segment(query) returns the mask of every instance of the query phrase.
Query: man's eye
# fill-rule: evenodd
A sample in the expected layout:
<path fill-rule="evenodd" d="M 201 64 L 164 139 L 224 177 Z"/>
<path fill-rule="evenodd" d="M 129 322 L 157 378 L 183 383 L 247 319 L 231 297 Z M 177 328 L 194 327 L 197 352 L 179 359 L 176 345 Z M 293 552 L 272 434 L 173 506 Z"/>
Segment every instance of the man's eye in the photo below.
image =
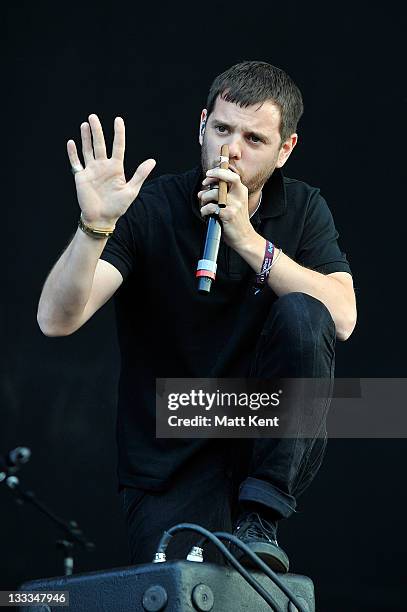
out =
<path fill-rule="evenodd" d="M 252 141 L 252 142 L 256 143 L 256 144 L 261 142 L 261 139 L 254 135 L 251 135 L 250 138 Z"/>
<path fill-rule="evenodd" d="M 219 131 L 219 132 L 223 134 L 224 133 L 226 132 L 226 127 L 222 125 L 219 125 L 215 126 L 215 129 Z"/>

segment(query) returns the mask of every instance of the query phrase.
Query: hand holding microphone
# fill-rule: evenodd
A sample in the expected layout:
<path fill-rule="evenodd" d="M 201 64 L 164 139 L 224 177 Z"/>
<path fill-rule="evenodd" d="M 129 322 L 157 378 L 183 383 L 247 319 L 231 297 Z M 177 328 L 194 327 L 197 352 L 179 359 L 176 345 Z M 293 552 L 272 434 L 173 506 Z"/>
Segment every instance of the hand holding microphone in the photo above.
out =
<path fill-rule="evenodd" d="M 204 294 L 210 293 L 211 286 L 216 277 L 217 259 L 221 235 L 221 224 L 218 217 L 220 208 L 226 206 L 227 196 L 227 182 L 219 179 L 218 202 L 215 210 L 209 217 L 202 259 L 199 260 L 196 272 L 196 276 L 198 279 L 198 291 Z M 220 169 L 228 169 L 229 163 L 229 154 L 228 145 L 221 146 L 220 165 Z"/>
<path fill-rule="evenodd" d="M 198 290 L 204 293 L 209 293 L 212 283 L 215 279 L 216 271 L 216 261 L 221 233 L 226 244 L 240 254 L 247 251 L 248 246 L 260 238 L 250 222 L 249 211 L 248 188 L 243 184 L 238 168 L 232 167 L 227 163 L 229 151 L 227 145 L 223 145 L 221 152 L 221 166 L 208 170 L 202 184 L 204 189 L 197 194 L 202 203 L 201 216 L 209 216 L 208 228 L 202 258 L 199 262 L 196 275 L 199 279 Z M 218 182 L 219 190 L 213 187 L 213 182 Z"/>

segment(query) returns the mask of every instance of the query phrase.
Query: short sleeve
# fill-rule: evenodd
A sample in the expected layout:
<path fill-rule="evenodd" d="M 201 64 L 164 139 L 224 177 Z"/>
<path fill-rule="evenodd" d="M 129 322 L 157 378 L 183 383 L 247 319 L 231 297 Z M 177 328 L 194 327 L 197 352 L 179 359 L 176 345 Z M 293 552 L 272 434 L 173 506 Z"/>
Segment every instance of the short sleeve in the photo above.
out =
<path fill-rule="evenodd" d="M 296 256 L 296 260 L 302 265 L 325 274 L 342 271 L 352 274 L 346 255 L 340 248 L 338 242 L 339 233 L 336 229 L 331 212 L 324 198 L 320 194 L 317 189 L 310 199 L 304 225 L 303 233 L 299 245 Z"/>
<path fill-rule="evenodd" d="M 124 215 L 118 220 L 113 234 L 107 242 L 100 258 L 112 264 L 120 273 L 124 280 L 133 272 L 143 256 L 148 225 L 148 220 L 145 213 L 145 205 L 140 195 L 131 205 Z"/>

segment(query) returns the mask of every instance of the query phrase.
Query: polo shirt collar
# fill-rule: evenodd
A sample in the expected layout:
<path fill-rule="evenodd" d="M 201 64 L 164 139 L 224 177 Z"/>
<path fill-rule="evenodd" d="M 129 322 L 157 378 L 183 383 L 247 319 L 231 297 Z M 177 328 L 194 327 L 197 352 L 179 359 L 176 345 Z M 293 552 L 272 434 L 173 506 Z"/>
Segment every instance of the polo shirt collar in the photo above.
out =
<path fill-rule="evenodd" d="M 268 218 L 272 218 L 280 216 L 286 213 L 287 209 L 286 191 L 285 186 L 283 173 L 281 168 L 276 168 L 272 175 L 262 188 L 262 201 L 260 206 L 251 219 L 258 218 L 261 220 Z M 203 179 L 201 166 L 197 166 L 193 171 L 193 187 L 191 195 L 191 202 L 194 214 L 201 219 L 199 202 L 196 194 L 201 190 L 201 183 Z"/>
<path fill-rule="evenodd" d="M 257 213 L 260 217 L 260 219 L 271 218 L 280 216 L 286 213 L 287 209 L 286 192 L 283 173 L 281 168 L 276 168 L 271 176 L 262 189 L 263 195 L 261 204 Z"/>

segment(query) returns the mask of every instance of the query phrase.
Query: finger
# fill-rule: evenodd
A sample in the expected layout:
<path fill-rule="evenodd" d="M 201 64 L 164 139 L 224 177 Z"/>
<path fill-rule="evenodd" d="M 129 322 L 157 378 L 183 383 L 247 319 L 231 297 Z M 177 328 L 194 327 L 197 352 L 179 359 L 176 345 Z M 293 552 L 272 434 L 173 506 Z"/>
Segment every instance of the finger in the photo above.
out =
<path fill-rule="evenodd" d="M 201 205 L 204 205 L 210 202 L 218 202 L 218 196 L 219 190 L 217 189 L 211 189 L 209 190 L 205 190 L 201 191 L 198 193 L 198 197 L 201 201 Z"/>
<path fill-rule="evenodd" d="M 202 181 L 202 185 L 207 187 L 214 188 L 219 188 L 219 186 L 218 182 L 213 182 L 215 181 L 211 178 L 207 177 Z"/>
<path fill-rule="evenodd" d="M 103 130 L 99 119 L 96 114 L 91 114 L 88 118 L 92 133 L 93 144 L 95 159 L 102 159 L 107 157 L 106 153 L 105 138 L 104 140 Z"/>
<path fill-rule="evenodd" d="M 227 222 L 232 220 L 234 215 L 228 208 L 221 205 L 217 205 L 216 203 L 210 203 L 203 206 L 200 210 L 201 216 L 204 217 L 212 214 L 216 214 L 219 219 L 223 222 Z"/>
<path fill-rule="evenodd" d="M 77 172 L 84 169 L 79 158 L 77 151 L 75 142 L 73 140 L 69 140 L 67 143 L 67 151 L 72 170 L 73 172 Z"/>
<path fill-rule="evenodd" d="M 225 181 L 229 183 L 235 184 L 240 183 L 240 176 L 231 170 L 218 168 L 214 168 L 206 171 L 206 176 L 210 178 L 217 178 Z"/>
<path fill-rule="evenodd" d="M 222 218 L 220 215 L 221 211 L 220 207 L 215 203 L 212 202 L 205 205 L 201 207 L 200 212 L 202 217 L 204 217 L 213 214 L 217 214 L 218 218 Z"/>
<path fill-rule="evenodd" d="M 203 189 L 198 192 L 198 196 L 201 194 L 212 192 L 216 192 L 216 198 L 219 191 L 219 187 L 218 184 L 215 184 L 213 183 L 209 185 L 204 187 L 204 189 Z"/>
<path fill-rule="evenodd" d="M 139 165 L 131 180 L 127 183 L 133 190 L 138 192 L 142 185 L 145 180 L 151 172 L 156 165 L 156 161 L 153 159 L 147 159 Z"/>
<path fill-rule="evenodd" d="M 89 163 L 94 160 L 93 150 L 92 147 L 90 127 L 88 123 L 84 121 L 81 125 L 82 152 L 86 166 Z"/>
<path fill-rule="evenodd" d="M 112 150 L 112 158 L 118 159 L 122 162 L 124 160 L 125 142 L 125 129 L 124 120 L 120 117 L 116 117 L 114 121 L 114 138 Z"/>

